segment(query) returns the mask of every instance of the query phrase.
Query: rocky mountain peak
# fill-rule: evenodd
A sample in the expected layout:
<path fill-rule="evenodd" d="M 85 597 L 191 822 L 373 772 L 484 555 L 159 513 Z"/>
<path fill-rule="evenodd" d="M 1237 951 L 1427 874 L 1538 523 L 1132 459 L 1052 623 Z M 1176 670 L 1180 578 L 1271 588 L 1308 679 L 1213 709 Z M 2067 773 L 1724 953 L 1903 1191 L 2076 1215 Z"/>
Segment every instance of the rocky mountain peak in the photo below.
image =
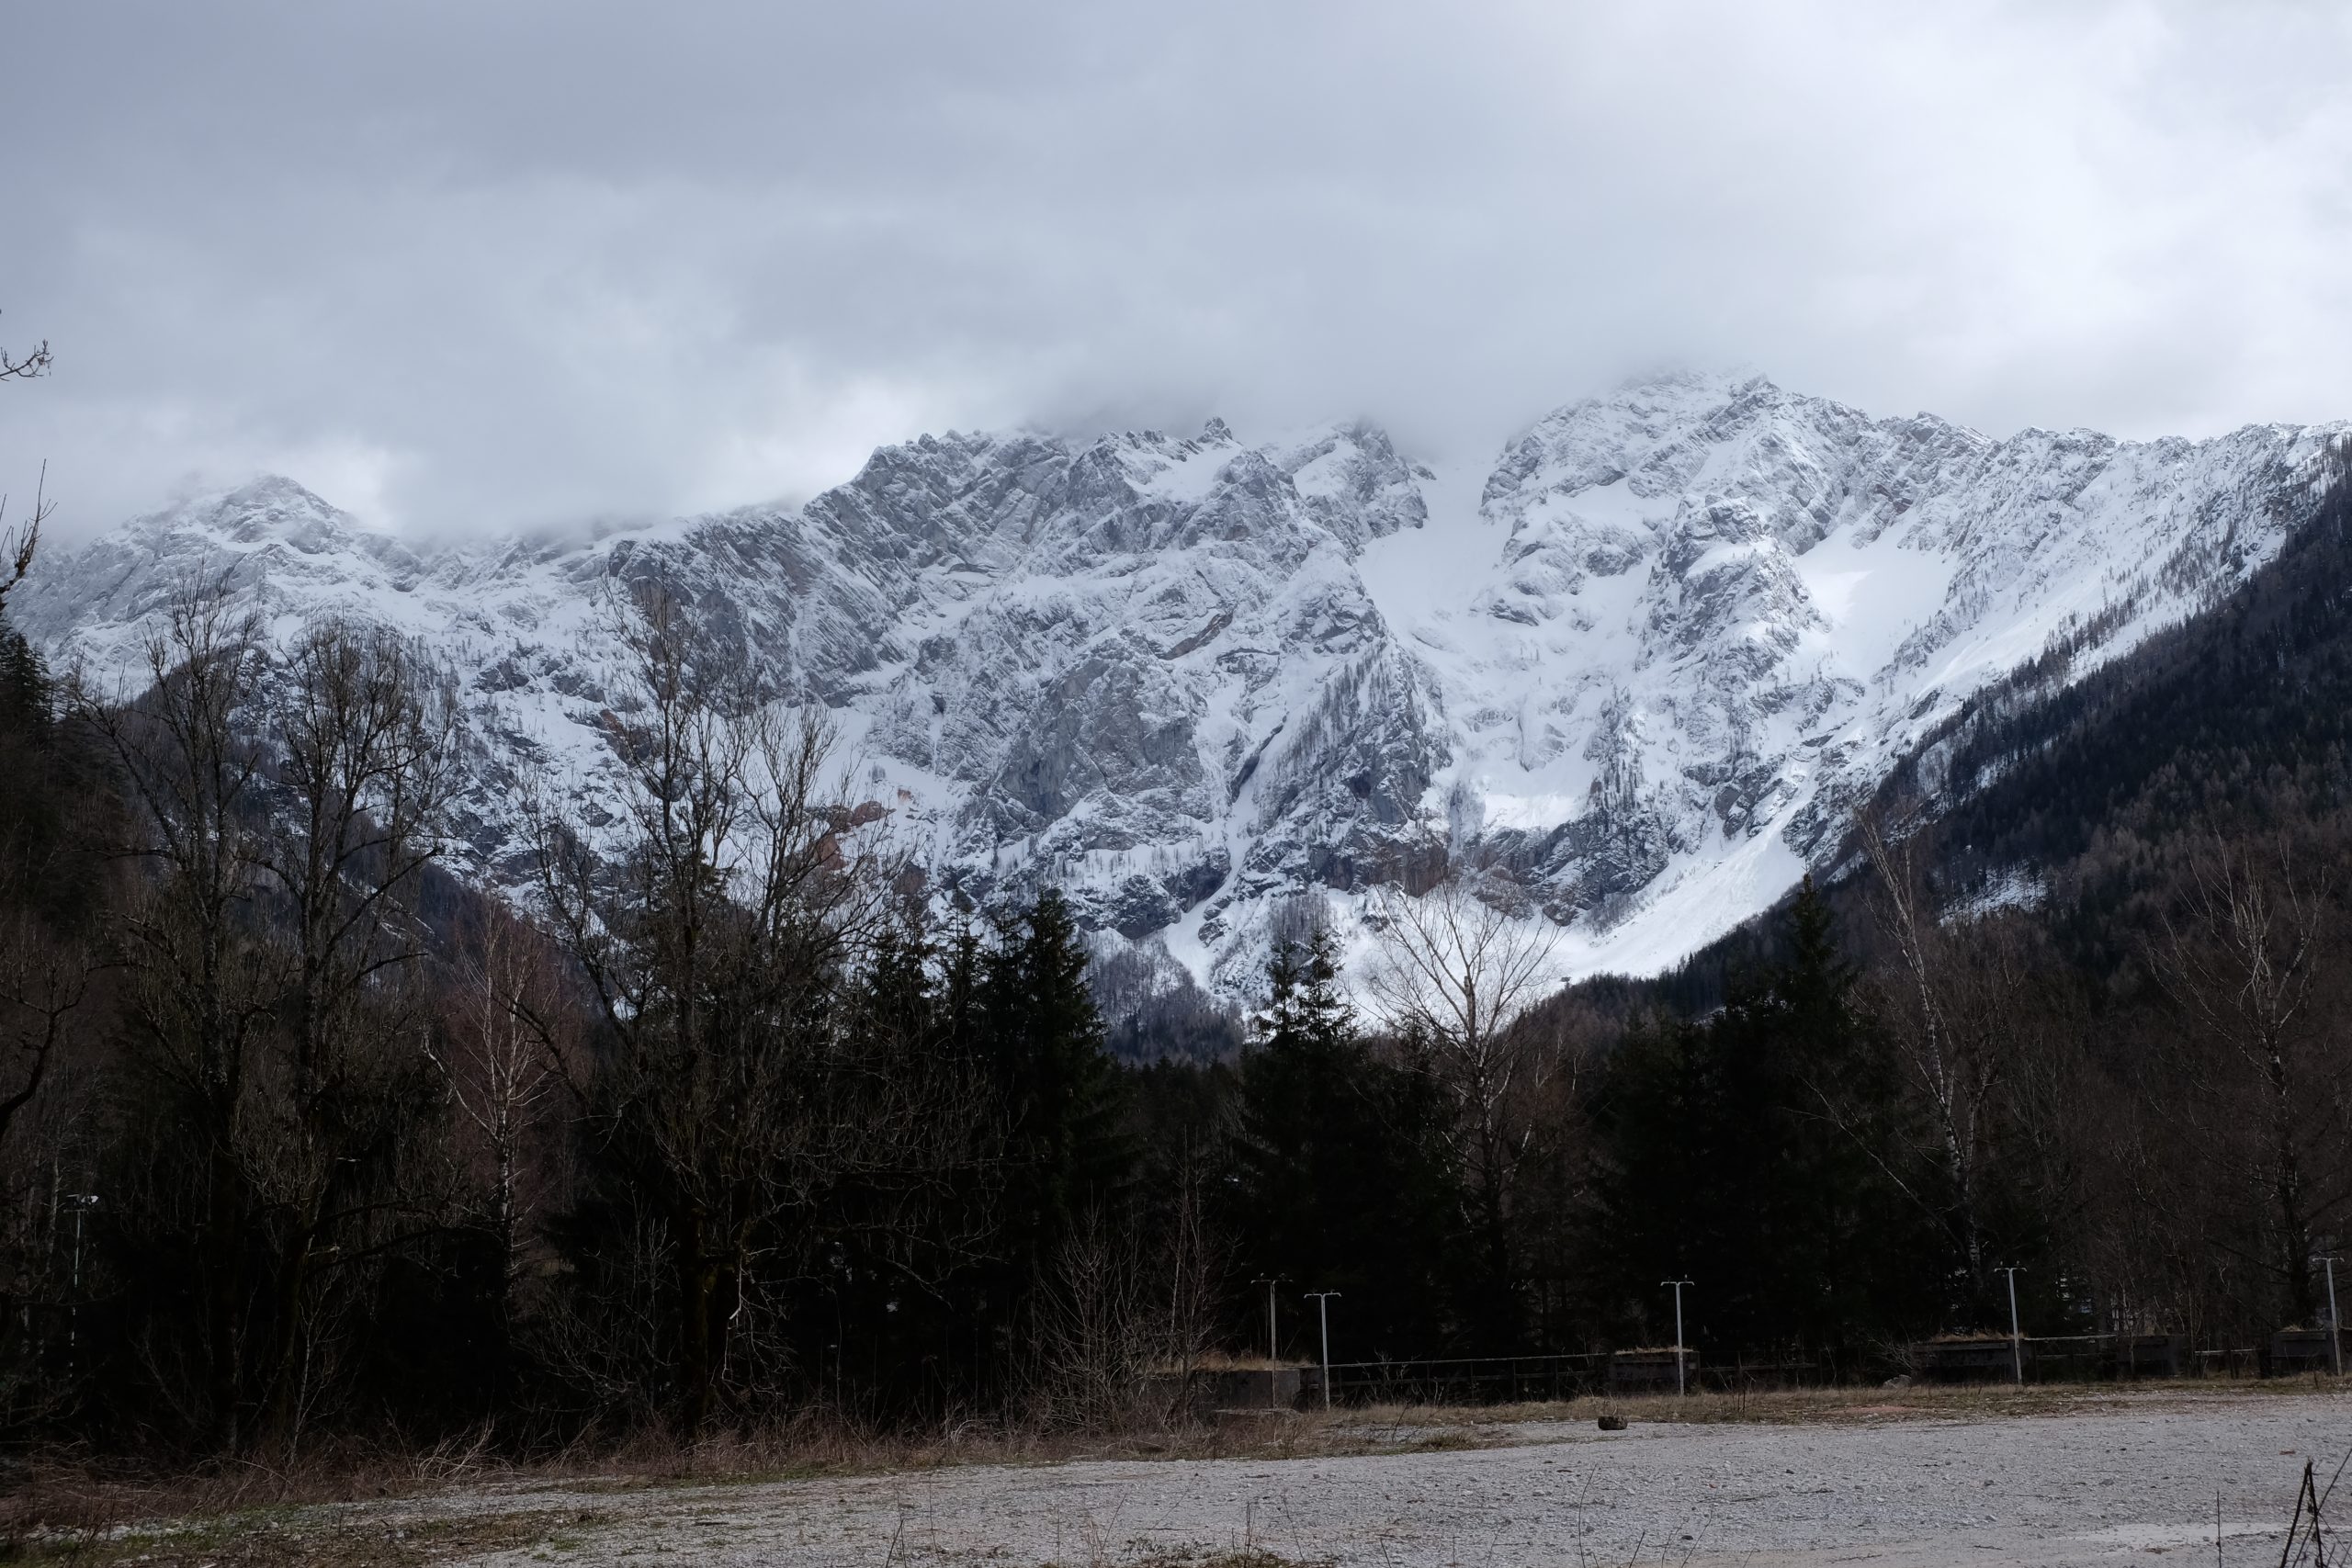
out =
<path fill-rule="evenodd" d="M 782 696 L 830 706 L 843 731 L 854 794 L 876 802 L 940 896 L 989 899 L 1058 883 L 1102 940 L 1236 995 L 1253 987 L 1270 933 L 1317 899 L 1347 925 L 1372 884 L 1473 852 L 1514 872 L 1531 907 L 1562 926 L 1563 972 L 1657 968 L 1779 896 L 1899 755 L 1968 694 L 2064 638 L 2080 668 L 2113 655 L 2266 560 L 2298 514 L 2299 477 L 2330 431 L 2262 426 L 2212 441 L 2125 444 L 2086 433 L 2027 432 L 2000 442 L 1928 416 L 1883 420 L 1747 375 L 1671 375 L 1561 407 L 1508 443 L 1487 472 L 1459 476 L 1414 462 L 1376 424 L 1354 420 L 1253 445 L 1214 419 L 1195 435 L 944 433 L 879 449 L 850 481 L 810 500 L 582 538 L 416 545 L 364 527 L 290 480 L 266 479 L 137 519 L 44 567 L 9 607 L 59 657 L 130 669 L 143 629 L 187 570 L 229 570 L 287 626 L 317 614 L 369 615 L 424 637 L 459 670 L 479 745 L 464 816 L 463 865 L 492 883 L 520 876 L 519 785 L 537 777 L 588 809 L 613 786 L 602 711 L 630 586 L 659 581 L 752 658 Z"/>

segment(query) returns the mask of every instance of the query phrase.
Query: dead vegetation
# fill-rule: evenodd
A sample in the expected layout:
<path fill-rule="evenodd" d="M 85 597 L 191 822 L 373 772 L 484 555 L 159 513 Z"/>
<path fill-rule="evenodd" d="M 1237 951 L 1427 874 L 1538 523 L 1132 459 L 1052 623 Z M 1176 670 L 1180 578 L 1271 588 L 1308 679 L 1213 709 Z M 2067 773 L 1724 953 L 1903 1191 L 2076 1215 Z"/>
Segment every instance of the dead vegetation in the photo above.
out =
<path fill-rule="evenodd" d="M 393 1567 L 580 1538 L 621 1516 L 625 1495 L 685 1486 L 744 1486 L 798 1479 L 885 1475 L 976 1465 L 1042 1466 L 1102 1460 L 1277 1461 L 1436 1452 L 1599 1439 L 1597 1417 L 1620 1414 L 1632 1425 L 1866 1425 L 1888 1422 L 1982 1422 L 2177 1404 L 2205 1404 L 2292 1393 L 2343 1394 L 2352 1384 L 2332 1378 L 2203 1382 L 1865 1387 L 1579 1399 L 1487 1406 L 1380 1405 L 1324 1411 L 1232 1413 L 1213 1421 L 1085 1435 L 1016 1429 L 977 1422 L 922 1433 L 865 1431 L 816 1416 L 754 1436 L 717 1437 L 687 1446 L 651 1438 L 574 1448 L 528 1462 L 499 1458 L 488 1438 L 406 1455 L 356 1448 L 323 1449 L 294 1469 L 233 1464 L 198 1474 L 152 1474 L 118 1462 L 39 1461 L 0 1503 L 0 1562 L 304 1564 Z M 461 1510 L 435 1514 L 436 1500 L 459 1498 Z M 546 1507 L 550 1492 L 577 1506 Z"/>
<path fill-rule="evenodd" d="M 1695 1392 L 1690 1395 L 1587 1396 L 1575 1399 L 1481 1406 L 1395 1406 L 1394 1418 L 1430 1427 L 1461 1424 L 1490 1429 L 1554 1423 L 1588 1427 L 1602 1414 L 1623 1415 L 1631 1424 L 1809 1424 L 1898 1419 L 1979 1421 L 2077 1413 L 2170 1401 L 2190 1402 L 2296 1392 L 2342 1392 L 2352 1384 L 2328 1376 L 2294 1380 L 2226 1380 L 2152 1382 L 2142 1383 L 1973 1383 Z M 1363 1407 L 1334 1417 L 1363 1419 L 1391 1413 L 1380 1407 Z"/>
<path fill-rule="evenodd" d="M 687 1446 L 650 1437 L 606 1446 L 582 1445 L 532 1462 L 495 1458 L 487 1441 L 405 1455 L 353 1447 L 324 1448 L 291 1469 L 239 1463 L 199 1473 L 158 1473 L 120 1462 L 41 1459 L 0 1502 L 0 1562 L 292 1564 L 387 1568 L 539 1542 L 607 1523 L 618 1496 L 679 1486 L 746 1485 L 803 1478 L 895 1473 L 964 1465 L 1046 1465 L 1101 1459 L 1256 1460 L 1461 1450 L 1501 1439 L 1464 1421 L 1430 1424 L 1401 1409 L 1320 1416 L 1259 1412 L 1227 1420 L 1085 1436 L 975 1425 L 921 1434 L 867 1432 L 815 1417 L 756 1436 L 717 1437 Z M 459 1516 L 386 1523 L 385 1505 L 424 1504 L 462 1493 L 482 1504 Z M 496 1495 L 553 1490 L 580 1498 L 576 1509 L 499 1508 Z"/>
<path fill-rule="evenodd" d="M 104 1532 L 56 1530 L 10 1542 L 7 1561 L 110 1568 L 119 1563 L 157 1568 L 405 1568 L 516 1549 L 553 1553 L 577 1548 L 588 1532 L 611 1522 L 612 1515 L 590 1510 L 534 1510 L 512 1513 L 486 1512 L 466 1517 L 397 1524 L 349 1511 L 316 1507 L 257 1509 Z"/>

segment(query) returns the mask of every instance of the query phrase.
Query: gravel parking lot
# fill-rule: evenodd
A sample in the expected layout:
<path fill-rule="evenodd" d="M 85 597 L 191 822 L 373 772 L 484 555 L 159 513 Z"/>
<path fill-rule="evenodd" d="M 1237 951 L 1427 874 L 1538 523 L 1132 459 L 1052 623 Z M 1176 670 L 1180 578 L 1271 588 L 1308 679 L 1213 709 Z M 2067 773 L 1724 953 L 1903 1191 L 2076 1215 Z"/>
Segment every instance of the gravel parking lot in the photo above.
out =
<path fill-rule="evenodd" d="M 929 1464 L 780 1480 L 659 1484 L 625 1474 L 445 1484 L 424 1495 L 364 1503 L 269 1505 L 27 1539 L 40 1559 L 216 1568 L 417 1568 L 435 1563 L 623 1565 L 1132 1565 L 1136 1568 L 1278 1568 L 1286 1563 L 1700 1568 L 1713 1564 L 2146 1565 L 2159 1556 L 2229 1568 L 2277 1563 L 2305 1461 L 2313 1461 L 2323 1486 L 2352 1449 L 2352 1392 L 2255 1392 L 2234 1389 L 1892 1393 L 1635 1406 L 1632 1428 L 1609 1434 L 1551 1407 L 1505 1425 L 1467 1412 L 1281 1419 L 1282 1427 L 1227 1430 L 1205 1452 L 1296 1452 L 1289 1458 L 1134 1458 Z"/>
<path fill-rule="evenodd" d="M 2225 1567 L 2276 1562 L 2305 1459 L 2317 1459 L 2323 1483 L 2352 1446 L 2352 1397 L 2307 1394 L 2147 1395 L 2060 1414 L 1968 1420 L 1865 1406 L 1810 1424 L 1636 1425 L 1621 1434 L 1541 1421 L 1485 1432 L 1493 1447 L 1271 1461 L 1134 1460 L 953 1467 L 878 1475 L 607 1493 L 548 1486 L 455 1494 L 384 1510 L 383 1522 L 429 1529 L 435 1517 L 506 1511 L 550 1521 L 537 1540 L 463 1561 L 506 1565 L 554 1562 L 598 1565 L 680 1561 L 711 1564 L 1333 1562 L 1411 1565 L 1706 1563 L 2113 1564 L 2173 1554 L 2212 1562 Z"/>

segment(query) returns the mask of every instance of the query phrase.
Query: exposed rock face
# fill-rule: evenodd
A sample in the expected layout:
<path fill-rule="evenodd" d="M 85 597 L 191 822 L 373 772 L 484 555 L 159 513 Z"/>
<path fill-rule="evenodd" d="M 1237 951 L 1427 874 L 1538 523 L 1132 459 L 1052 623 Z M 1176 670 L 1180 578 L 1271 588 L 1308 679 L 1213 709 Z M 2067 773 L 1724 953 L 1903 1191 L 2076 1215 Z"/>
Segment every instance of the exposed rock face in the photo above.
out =
<path fill-rule="evenodd" d="M 1252 447 L 1215 421 L 1195 438 L 934 435 L 877 452 L 854 479 L 797 509 L 757 508 L 598 538 L 421 547 L 368 531 L 297 485 L 273 478 L 135 521 L 45 568 L 11 604 L 22 626 L 60 658 L 127 671 L 165 592 L 189 570 L 233 570 L 284 630 L 325 612 L 373 615 L 430 637 L 465 682 L 474 740 L 458 859 L 493 883 L 523 879 L 519 792 L 541 779 L 592 826 L 610 822 L 605 727 L 632 587 L 658 581 L 751 655 L 778 693 L 833 709 L 854 762 L 854 792 L 880 803 L 938 889 L 986 898 L 1056 881 L 1100 931 L 1166 950 L 1204 979 L 1238 993 L 1255 978 L 1269 920 L 1304 892 L 1348 899 L 1376 881 L 1421 875 L 1475 845 L 1517 867 L 1534 908 L 1566 926 L 1567 968 L 1665 964 L 1777 897 L 1914 738 L 1969 692 L 2068 637 L 2083 662 L 2110 657 L 2266 560 L 2301 513 L 2310 459 L 2334 430 L 2256 426 L 2209 443 L 2121 444 L 2089 433 L 2028 432 L 2000 443 L 1929 417 L 1881 421 L 1755 379 L 1678 376 L 1559 410 L 1508 446 L 1490 474 L 1435 474 L 1363 423 Z"/>

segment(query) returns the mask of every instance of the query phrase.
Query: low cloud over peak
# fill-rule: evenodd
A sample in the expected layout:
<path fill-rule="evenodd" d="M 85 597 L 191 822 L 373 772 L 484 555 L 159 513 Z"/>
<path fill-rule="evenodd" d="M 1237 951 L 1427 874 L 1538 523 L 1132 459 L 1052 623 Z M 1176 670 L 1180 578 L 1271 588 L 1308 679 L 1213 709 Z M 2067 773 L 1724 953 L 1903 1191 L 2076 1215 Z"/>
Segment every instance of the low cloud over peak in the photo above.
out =
<path fill-rule="evenodd" d="M 2334 14 L 2282 6 L 1199 6 L 1155 12 L 1073 5 L 632 7 L 546 3 L 481 7 L 55 6 L 11 21 L 11 52 L 28 84 L 0 181 L 12 227 L 0 343 L 47 336 L 59 356 L 48 380 L 0 389 L 0 479 L 47 459 L 74 532 L 261 469 L 283 471 L 370 520 L 443 532 L 655 515 L 811 491 L 849 476 L 875 444 L 944 427 L 1195 428 L 1212 412 L 1255 430 L 1371 414 L 1417 454 L 1484 457 L 1547 408 L 1660 362 L 1754 362 L 1781 381 L 1889 412 L 1926 408 L 1997 434 L 2031 423 L 2145 434 L 2352 413 L 2352 299 L 2339 283 L 2352 220 L 2345 26 Z"/>

